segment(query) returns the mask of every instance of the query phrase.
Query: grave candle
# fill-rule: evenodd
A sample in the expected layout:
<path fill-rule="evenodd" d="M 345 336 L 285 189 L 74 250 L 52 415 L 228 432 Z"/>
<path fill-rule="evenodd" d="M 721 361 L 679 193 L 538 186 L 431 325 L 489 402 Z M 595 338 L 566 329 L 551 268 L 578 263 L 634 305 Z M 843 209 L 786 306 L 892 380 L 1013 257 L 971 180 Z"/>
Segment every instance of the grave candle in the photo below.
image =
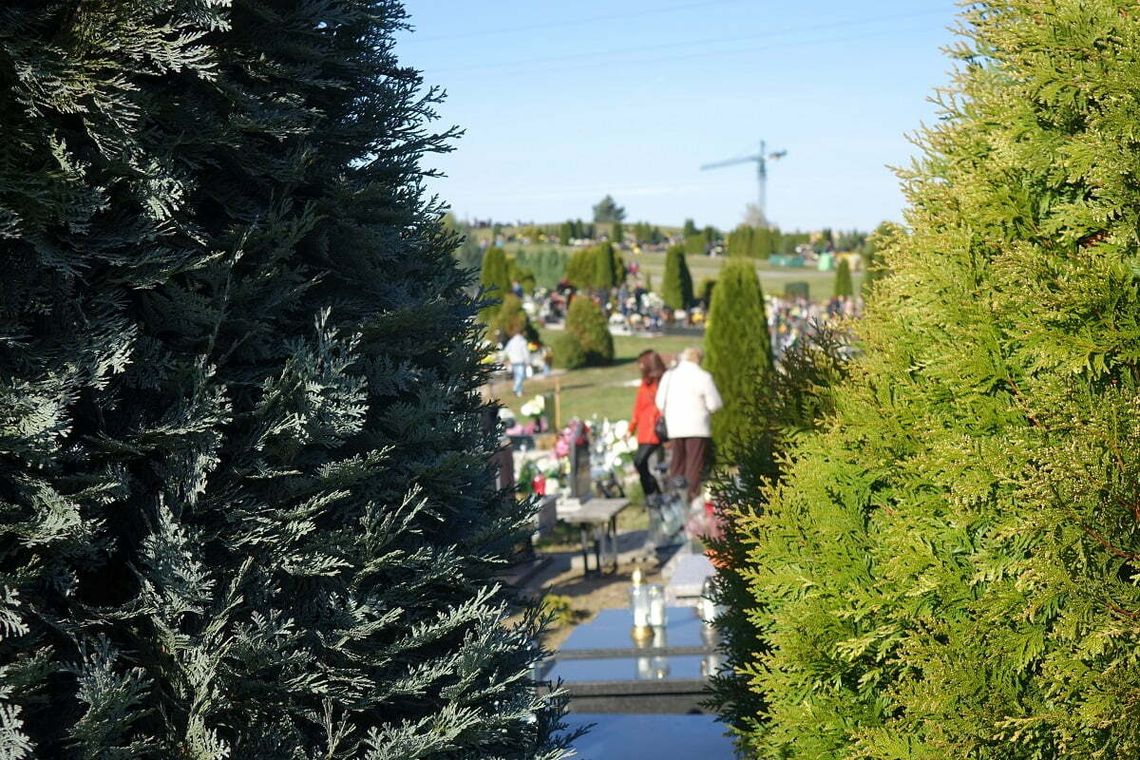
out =
<path fill-rule="evenodd" d="M 640 569 L 633 571 L 632 584 L 629 590 L 630 607 L 633 619 L 635 637 L 644 636 L 649 626 L 649 614 L 650 610 L 649 599 L 649 590 L 642 582 L 642 575 Z"/>
<path fill-rule="evenodd" d="M 648 600 L 649 604 L 648 617 L 648 624 L 653 627 L 664 626 L 666 623 L 666 610 L 664 590 L 663 586 L 659 584 L 652 584 L 648 586 Z"/>

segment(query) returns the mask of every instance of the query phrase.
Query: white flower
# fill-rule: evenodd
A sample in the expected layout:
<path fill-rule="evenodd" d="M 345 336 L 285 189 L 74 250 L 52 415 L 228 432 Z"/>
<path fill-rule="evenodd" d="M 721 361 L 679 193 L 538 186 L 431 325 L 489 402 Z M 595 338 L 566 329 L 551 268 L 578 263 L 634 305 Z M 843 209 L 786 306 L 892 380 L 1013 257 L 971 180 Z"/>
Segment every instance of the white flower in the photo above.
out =
<path fill-rule="evenodd" d="M 545 398 L 540 395 L 535 397 L 521 406 L 520 411 L 525 417 L 539 417 L 545 410 Z"/>

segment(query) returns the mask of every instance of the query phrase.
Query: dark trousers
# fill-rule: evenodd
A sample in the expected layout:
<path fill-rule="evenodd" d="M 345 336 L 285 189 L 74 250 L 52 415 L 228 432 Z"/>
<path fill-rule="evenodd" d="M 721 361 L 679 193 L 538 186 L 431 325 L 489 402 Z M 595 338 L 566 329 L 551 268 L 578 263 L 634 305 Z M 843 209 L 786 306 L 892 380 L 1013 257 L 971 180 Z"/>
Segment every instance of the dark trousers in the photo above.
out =
<path fill-rule="evenodd" d="M 690 502 L 699 493 L 708 458 L 710 439 L 702 437 L 672 438 L 671 449 L 672 457 L 669 470 L 669 479 L 672 480 L 678 476 L 683 476 L 688 484 L 687 498 Z"/>
<path fill-rule="evenodd" d="M 633 460 L 643 491 L 646 497 L 656 494 L 660 491 L 659 485 L 651 469 L 651 459 L 661 448 L 661 444 L 639 444 Z"/>

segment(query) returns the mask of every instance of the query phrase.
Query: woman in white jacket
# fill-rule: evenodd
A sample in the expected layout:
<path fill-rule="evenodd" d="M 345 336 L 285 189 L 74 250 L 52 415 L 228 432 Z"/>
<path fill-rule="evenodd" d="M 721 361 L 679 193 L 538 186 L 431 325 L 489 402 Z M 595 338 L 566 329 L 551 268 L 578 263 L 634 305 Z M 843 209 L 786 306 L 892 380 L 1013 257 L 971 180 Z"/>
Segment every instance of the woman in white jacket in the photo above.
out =
<path fill-rule="evenodd" d="M 664 375 L 657 390 L 656 403 L 664 415 L 668 436 L 671 442 L 670 482 L 682 476 L 688 484 L 688 501 L 692 500 L 700 491 L 701 482 L 707 465 L 711 435 L 711 416 L 724 405 L 711 375 L 699 366 L 704 356 L 701 349 L 693 347 L 682 350 L 677 366 Z"/>

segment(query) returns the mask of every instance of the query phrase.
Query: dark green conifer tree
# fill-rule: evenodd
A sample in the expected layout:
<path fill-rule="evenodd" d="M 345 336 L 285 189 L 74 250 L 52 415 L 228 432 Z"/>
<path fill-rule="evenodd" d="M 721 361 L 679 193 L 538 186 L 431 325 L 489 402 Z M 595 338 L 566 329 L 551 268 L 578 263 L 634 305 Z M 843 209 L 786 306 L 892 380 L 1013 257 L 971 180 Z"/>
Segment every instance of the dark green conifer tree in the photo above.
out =
<path fill-rule="evenodd" d="M 686 308 L 692 303 L 694 295 L 692 278 L 686 261 L 684 248 L 680 246 L 671 246 L 666 253 L 662 298 L 668 307 L 674 309 L 681 309 Z"/>
<path fill-rule="evenodd" d="M 769 708 L 752 744 L 761 757 L 1012 760 L 1140 757 L 1140 726 L 1134 707 L 1140 689 L 1140 583 L 1140 509 L 1140 284 L 1139 279 L 1140 153 L 1133 148 L 1140 109 L 1140 15 L 1124 0 L 995 0 L 966 5 L 957 73 L 941 99 L 942 117 L 920 136 L 924 156 L 904 174 L 907 228 L 886 246 L 888 273 L 873 286 L 860 332 L 864 353 L 835 397 L 835 416 L 822 432 L 801 439 L 785 477 L 748 529 L 755 567 L 753 617 L 771 650 L 756 656 L 751 673 Z"/>
<path fill-rule="evenodd" d="M 441 208 L 423 191 L 421 158 L 449 148 L 451 134 L 430 127 L 439 95 L 393 57 L 394 35 L 406 24 L 402 6 L 389 0 L 103 2 L 14 0 L 0 10 L 0 451 L 0 751 L 6 758 L 549 758 L 552 714 L 528 681 L 534 624 L 505 625 L 506 600 L 493 577 L 528 517 L 498 491 L 487 461 L 497 442 L 476 392 L 483 379 L 467 279 L 451 258 L 460 239 L 441 225 Z"/>
<path fill-rule="evenodd" d="M 850 266 L 846 258 L 840 258 L 836 271 L 834 285 L 834 295 L 837 297 L 851 297 L 855 294 Z"/>
<path fill-rule="evenodd" d="M 758 388 L 764 387 L 772 364 L 771 350 L 764 298 L 754 264 L 751 260 L 730 259 L 721 270 L 712 296 L 705 341 L 705 366 L 711 374 L 724 401 L 724 408 L 713 416 L 712 431 L 719 461 L 733 461 L 741 447 L 756 435 L 755 416 L 750 413 L 750 400 Z"/>

